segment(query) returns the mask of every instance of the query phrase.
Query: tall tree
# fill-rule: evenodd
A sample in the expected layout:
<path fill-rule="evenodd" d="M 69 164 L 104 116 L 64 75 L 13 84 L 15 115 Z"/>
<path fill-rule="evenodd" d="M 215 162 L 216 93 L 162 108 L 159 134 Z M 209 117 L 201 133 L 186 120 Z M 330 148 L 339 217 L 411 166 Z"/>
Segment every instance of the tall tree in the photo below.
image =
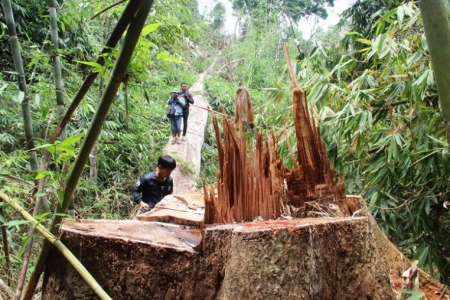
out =
<path fill-rule="evenodd" d="M 221 3 L 220 2 L 215 5 L 210 13 L 210 16 L 212 20 L 211 25 L 210 25 L 213 30 L 219 30 L 224 26 L 225 22 L 225 15 L 226 11 L 225 6 Z"/>
<path fill-rule="evenodd" d="M 247 11 L 252 18 L 259 17 L 266 19 L 268 12 L 274 8 L 281 13 L 281 16 L 291 19 L 296 23 L 303 17 L 311 15 L 316 15 L 322 18 L 327 18 L 326 6 L 334 6 L 334 0 L 286 0 L 280 1 L 254 0 L 232 0 L 232 6 L 234 10 L 242 10 Z M 279 21 L 278 19 L 274 19 L 274 21 Z"/>

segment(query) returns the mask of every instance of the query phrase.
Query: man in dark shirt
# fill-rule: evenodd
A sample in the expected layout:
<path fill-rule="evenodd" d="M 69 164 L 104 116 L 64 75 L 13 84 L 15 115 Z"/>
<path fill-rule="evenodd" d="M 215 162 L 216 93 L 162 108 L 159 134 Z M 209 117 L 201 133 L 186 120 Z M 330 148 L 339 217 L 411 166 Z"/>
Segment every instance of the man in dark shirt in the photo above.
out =
<path fill-rule="evenodd" d="M 181 82 L 181 91 L 180 96 L 184 96 L 186 104 L 183 108 L 183 133 L 182 140 L 185 141 L 186 139 L 187 128 L 189 113 L 189 108 L 190 104 L 194 104 L 194 100 L 192 95 L 187 89 L 187 84 L 183 82 L 182 84 Z"/>
<path fill-rule="evenodd" d="M 176 167 L 176 161 L 172 156 L 166 155 L 161 155 L 158 160 L 158 165 L 156 171 L 143 175 L 136 184 L 133 191 L 133 197 L 135 202 L 140 205 L 140 213 L 146 212 L 154 208 L 156 204 L 162 200 L 165 196 L 173 193 L 173 180 L 170 176 L 172 172 Z"/>

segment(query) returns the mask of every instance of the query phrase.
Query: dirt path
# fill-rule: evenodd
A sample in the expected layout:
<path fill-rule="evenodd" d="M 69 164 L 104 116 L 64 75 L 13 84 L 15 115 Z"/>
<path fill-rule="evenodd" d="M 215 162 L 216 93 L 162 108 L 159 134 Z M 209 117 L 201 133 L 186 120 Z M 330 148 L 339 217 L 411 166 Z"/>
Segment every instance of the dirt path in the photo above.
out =
<path fill-rule="evenodd" d="M 177 160 L 177 167 L 172 174 L 174 181 L 174 193 L 178 193 L 197 188 L 197 181 L 199 177 L 201 162 L 201 152 L 204 139 L 204 134 L 208 116 L 208 111 L 206 110 L 209 106 L 209 105 L 205 98 L 200 94 L 203 90 L 203 82 L 206 72 L 201 74 L 200 75 L 198 81 L 193 84 L 189 89 L 194 98 L 195 104 L 190 106 L 190 113 L 188 121 L 187 140 L 182 142 L 181 144 L 171 144 L 171 140 L 170 137 L 165 147 L 166 153 L 171 155 Z"/>

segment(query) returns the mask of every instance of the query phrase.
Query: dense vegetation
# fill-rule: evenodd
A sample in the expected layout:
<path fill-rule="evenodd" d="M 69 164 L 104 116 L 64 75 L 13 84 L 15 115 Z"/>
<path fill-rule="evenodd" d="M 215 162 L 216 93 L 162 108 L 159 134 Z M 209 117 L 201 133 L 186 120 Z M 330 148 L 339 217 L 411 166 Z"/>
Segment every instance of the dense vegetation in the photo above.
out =
<path fill-rule="evenodd" d="M 209 16 L 200 16 L 196 0 L 164 0 L 155 2 L 131 61 L 95 147 L 79 182 L 74 199 L 77 216 L 83 218 L 129 218 L 132 208 L 130 189 L 139 176 L 153 167 L 169 136 L 169 125 L 164 115 L 165 103 L 171 89 L 183 81 L 193 85 L 199 74 L 216 61 L 214 72 L 205 79 L 205 95 L 215 111 L 223 107 L 229 115 L 233 114 L 234 93 L 239 84 L 251 90 L 255 112 L 255 125 L 260 131 L 271 130 L 280 136 L 279 153 L 286 164 L 292 164 L 285 139 L 294 137 L 290 115 L 291 88 L 287 78 L 283 47 L 286 42 L 292 55 L 297 57 L 296 70 L 300 86 L 307 91 L 310 106 L 320 125 L 322 135 L 327 145 L 330 159 L 339 176 L 345 180 L 348 194 L 361 194 L 385 233 L 408 257 L 419 260 L 421 266 L 444 282 L 449 280 L 450 236 L 450 213 L 442 206 L 449 198 L 450 154 L 419 9 L 414 2 L 397 0 L 379 1 L 359 0 L 344 13 L 340 25 L 327 31 L 320 29 L 307 41 L 294 23 L 312 13 L 325 17 L 324 8 L 334 1 L 301 1 L 305 6 L 300 11 L 286 0 L 286 9 L 253 1 L 251 7 L 244 6 L 242 1 L 231 1 L 241 21 L 239 36 L 224 33 L 224 6 L 218 3 Z M 56 97 L 54 61 L 47 2 L 18 0 L 12 4 L 28 92 L 27 97 L 20 88 L 12 57 L 13 51 L 9 44 L 4 15 L 0 15 L 0 173 L 1 191 L 15 199 L 29 211 L 33 211 L 35 197 L 45 195 L 52 211 L 62 196 L 70 163 L 74 161 L 103 92 L 121 45 L 104 55 L 104 67 L 95 62 L 126 4 L 114 5 L 109 1 L 96 3 L 67 0 L 59 3 L 57 21 L 64 103 L 68 107 L 91 68 L 100 75 L 77 108 L 66 130 L 67 139 L 49 145 L 48 141 L 60 118 Z M 14 285 L 21 265 L 28 229 L 21 217 L 8 206 L 4 205 L 0 220 L 8 231 L 10 266 L 3 251 L 0 255 L 1 279 Z M 40 171 L 33 168 L 30 159 L 23 115 L 24 102 L 29 105 L 37 159 L 42 158 L 43 148 L 51 152 L 50 170 Z M 214 136 L 210 125 L 205 132 L 205 144 L 202 150 L 202 175 L 210 185 L 215 182 L 216 154 Z M 46 188 L 36 195 L 34 184 L 40 178 L 46 178 Z M 46 226 L 51 215 L 44 213 L 37 217 Z M 34 243 L 34 250 L 39 251 L 39 243 Z"/>

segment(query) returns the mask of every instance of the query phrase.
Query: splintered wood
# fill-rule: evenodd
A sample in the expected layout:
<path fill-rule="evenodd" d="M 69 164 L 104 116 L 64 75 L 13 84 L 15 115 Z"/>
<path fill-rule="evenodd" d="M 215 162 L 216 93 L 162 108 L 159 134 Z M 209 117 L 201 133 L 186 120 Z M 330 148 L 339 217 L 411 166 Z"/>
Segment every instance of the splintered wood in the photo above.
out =
<path fill-rule="evenodd" d="M 223 141 L 220 136 L 217 116 L 213 114 L 213 122 L 218 143 L 219 159 L 219 166 L 217 198 L 212 188 L 205 189 L 205 224 L 240 222 L 246 220 L 252 220 L 258 216 L 267 219 L 277 218 L 281 210 L 280 193 L 282 189 L 281 163 L 277 162 L 276 144 L 273 136 L 268 141 L 263 141 L 262 135 L 257 132 L 255 149 L 251 149 L 254 155 L 249 155 L 243 121 L 239 123 L 239 128 L 236 132 L 233 124 L 224 117 L 223 122 Z"/>
<path fill-rule="evenodd" d="M 289 204 L 295 207 L 302 207 L 308 201 L 315 201 L 319 200 L 323 203 L 335 203 L 339 206 L 342 206 L 341 202 L 345 202 L 345 186 L 342 184 L 337 185 L 334 171 L 330 167 L 325 145 L 321 139 L 320 132 L 313 119 L 310 115 L 307 106 L 306 97 L 303 91 L 294 87 L 293 98 L 293 107 L 294 123 L 297 140 L 297 150 L 299 167 L 292 170 L 286 170 L 285 178 L 287 185 L 285 203 Z"/>
<path fill-rule="evenodd" d="M 293 109 L 294 123 L 297 141 L 297 154 L 296 158 L 290 143 L 288 146 L 294 159 L 294 169 L 290 169 L 283 165 L 277 154 L 278 141 L 273 134 L 265 136 L 258 132 L 246 133 L 244 118 L 240 118 L 236 124 L 223 116 L 222 121 L 222 129 L 220 130 L 217 115 L 213 112 L 213 122 L 217 144 L 219 161 L 218 184 L 217 188 L 205 187 L 205 224 L 241 222 L 250 221 L 257 219 L 275 219 L 282 215 L 290 215 L 309 204 L 309 206 L 321 206 L 324 211 L 338 210 L 338 215 L 350 215 L 355 209 L 354 205 L 346 200 L 344 183 L 337 184 L 334 172 L 330 167 L 325 146 L 321 138 L 319 130 L 308 110 L 305 93 L 297 87 L 296 81 L 293 79 Z M 238 106 L 234 109 L 241 111 L 241 107 L 250 108 L 251 104 L 246 103 L 250 98 L 246 89 L 241 87 L 237 92 Z M 256 142 L 247 144 L 248 139 Z M 350 209 L 347 202 L 353 205 Z"/>

